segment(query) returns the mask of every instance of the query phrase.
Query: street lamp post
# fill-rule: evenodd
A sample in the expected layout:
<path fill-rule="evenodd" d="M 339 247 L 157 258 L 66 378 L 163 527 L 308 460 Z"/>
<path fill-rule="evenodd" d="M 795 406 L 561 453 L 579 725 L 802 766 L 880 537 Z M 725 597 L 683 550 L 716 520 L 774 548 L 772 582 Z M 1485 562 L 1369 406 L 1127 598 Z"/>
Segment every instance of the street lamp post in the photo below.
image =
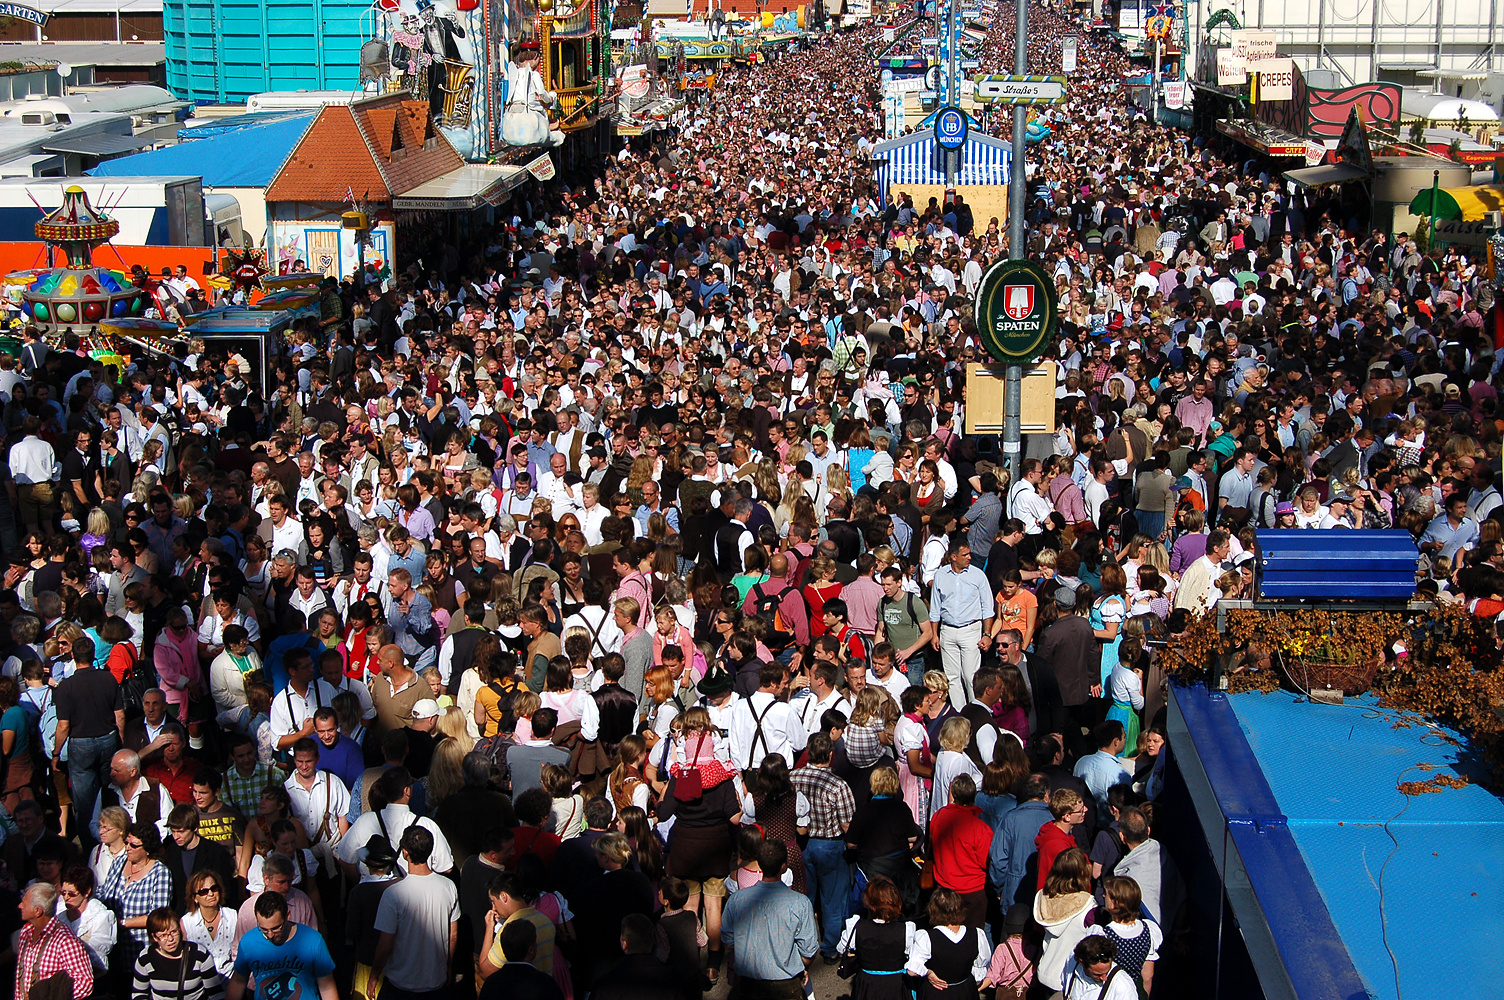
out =
<path fill-rule="evenodd" d="M 1019 104 L 1013 107 L 1012 157 L 1010 167 L 1009 222 L 1009 259 L 1020 260 L 1026 258 L 1024 217 L 1026 201 L 1026 106 Z M 1003 453 L 1010 472 L 1016 479 L 1021 462 L 1021 404 L 1023 368 L 1019 363 L 1008 364 L 1005 373 Z M 1027 31 L 1028 25 L 1028 0 L 1016 0 L 1015 74 L 1028 75 Z"/>

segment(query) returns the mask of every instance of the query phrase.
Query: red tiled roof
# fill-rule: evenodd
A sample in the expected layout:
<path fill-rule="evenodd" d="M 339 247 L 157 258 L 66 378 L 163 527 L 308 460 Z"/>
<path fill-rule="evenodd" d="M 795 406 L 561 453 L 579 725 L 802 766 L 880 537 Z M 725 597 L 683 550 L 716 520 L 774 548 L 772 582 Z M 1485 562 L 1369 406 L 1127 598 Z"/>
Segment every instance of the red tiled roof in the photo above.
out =
<path fill-rule="evenodd" d="M 266 201 L 344 202 L 347 190 L 353 190 L 358 196 L 368 196 L 372 202 L 388 202 L 391 194 L 347 106 L 326 106 L 321 111 L 266 190 Z"/>
<path fill-rule="evenodd" d="M 324 107 L 267 189 L 266 201 L 343 202 L 348 191 L 373 203 L 389 202 L 394 194 L 399 194 L 462 166 L 465 160 L 436 128 L 433 139 L 426 143 L 428 104 L 393 94 L 359 101 L 351 105 Z"/>
<path fill-rule="evenodd" d="M 425 145 L 429 113 L 428 103 L 403 98 L 399 95 L 388 95 L 379 98 L 364 100 L 351 105 L 350 109 L 392 194 L 399 195 L 421 184 L 463 166 L 465 160 L 437 130 L 433 129 L 433 140 Z M 400 148 L 393 149 L 396 138 L 400 138 Z"/>

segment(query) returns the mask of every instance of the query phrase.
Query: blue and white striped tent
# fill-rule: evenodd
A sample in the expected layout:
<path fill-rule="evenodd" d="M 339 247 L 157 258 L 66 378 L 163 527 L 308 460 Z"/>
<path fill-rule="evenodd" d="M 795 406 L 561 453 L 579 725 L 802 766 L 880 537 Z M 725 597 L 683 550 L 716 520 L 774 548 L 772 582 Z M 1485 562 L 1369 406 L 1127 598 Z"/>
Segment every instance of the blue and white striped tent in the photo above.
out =
<path fill-rule="evenodd" d="M 892 185 L 945 185 L 946 176 L 934 168 L 935 138 L 933 129 L 925 129 L 876 144 L 873 148 L 876 187 L 884 199 Z M 1011 144 L 972 130 L 966 140 L 962 168 L 957 178 L 958 185 L 1005 185 L 1009 183 L 1011 163 Z"/>

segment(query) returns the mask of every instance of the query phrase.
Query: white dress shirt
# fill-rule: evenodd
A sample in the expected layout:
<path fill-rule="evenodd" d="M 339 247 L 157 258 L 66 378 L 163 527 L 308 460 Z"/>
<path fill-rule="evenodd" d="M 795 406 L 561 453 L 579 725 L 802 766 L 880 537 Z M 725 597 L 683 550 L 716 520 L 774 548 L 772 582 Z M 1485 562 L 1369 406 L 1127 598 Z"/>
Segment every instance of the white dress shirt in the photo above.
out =
<path fill-rule="evenodd" d="M 756 768 L 768 754 L 782 755 L 791 769 L 801 749 L 805 748 L 809 734 L 791 705 L 778 701 L 771 693 L 758 691 L 737 705 L 730 717 L 730 742 L 733 761 L 742 772 Z M 761 737 L 756 736 L 760 725 Z"/>

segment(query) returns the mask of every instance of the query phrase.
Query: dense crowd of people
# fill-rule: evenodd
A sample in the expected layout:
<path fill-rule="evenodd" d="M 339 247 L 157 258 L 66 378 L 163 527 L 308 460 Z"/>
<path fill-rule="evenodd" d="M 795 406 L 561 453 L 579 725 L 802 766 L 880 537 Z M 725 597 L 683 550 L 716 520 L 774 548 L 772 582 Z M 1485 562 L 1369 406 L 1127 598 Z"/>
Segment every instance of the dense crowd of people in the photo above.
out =
<path fill-rule="evenodd" d="M 969 301 L 985 268 L 1007 253 L 1006 227 L 966 206 L 870 191 L 864 156 L 881 127 L 872 26 L 816 38 L 801 51 L 723 73 L 670 137 L 618 151 L 583 183 L 539 192 L 474 247 L 442 246 L 386 283 L 367 273 L 324 292 L 321 319 L 298 322 L 266 388 L 214 344 L 117 370 L 26 331 L 19 358 L 0 357 L 9 477 L 0 497 L 4 658 L 0 671 L 0 889 L 20 899 L 11 947 L 18 996 L 257 997 L 690 997 L 726 979 L 747 1000 L 805 997 L 812 962 L 838 965 L 857 999 L 1173 996 L 1185 897 L 1155 825 L 1167 761 L 1160 639 L 1221 601 L 1252 595 L 1260 528 L 1408 529 L 1421 552 L 1418 593 L 1493 616 L 1504 610 L 1496 359 L 1482 323 L 1493 293 L 1473 259 L 1373 232 L 1262 164 L 1151 123 L 1126 98 L 1127 59 L 1066 12 L 1034 10 L 1040 61 L 1076 32 L 1087 52 L 1029 165 L 1028 246 L 1060 287 L 1058 432 L 1031 436 L 1016 471 L 1001 461 L 997 438 L 965 434 L 964 363 L 982 356 Z M 1013 51 L 1006 10 L 985 43 L 992 66 Z"/>

